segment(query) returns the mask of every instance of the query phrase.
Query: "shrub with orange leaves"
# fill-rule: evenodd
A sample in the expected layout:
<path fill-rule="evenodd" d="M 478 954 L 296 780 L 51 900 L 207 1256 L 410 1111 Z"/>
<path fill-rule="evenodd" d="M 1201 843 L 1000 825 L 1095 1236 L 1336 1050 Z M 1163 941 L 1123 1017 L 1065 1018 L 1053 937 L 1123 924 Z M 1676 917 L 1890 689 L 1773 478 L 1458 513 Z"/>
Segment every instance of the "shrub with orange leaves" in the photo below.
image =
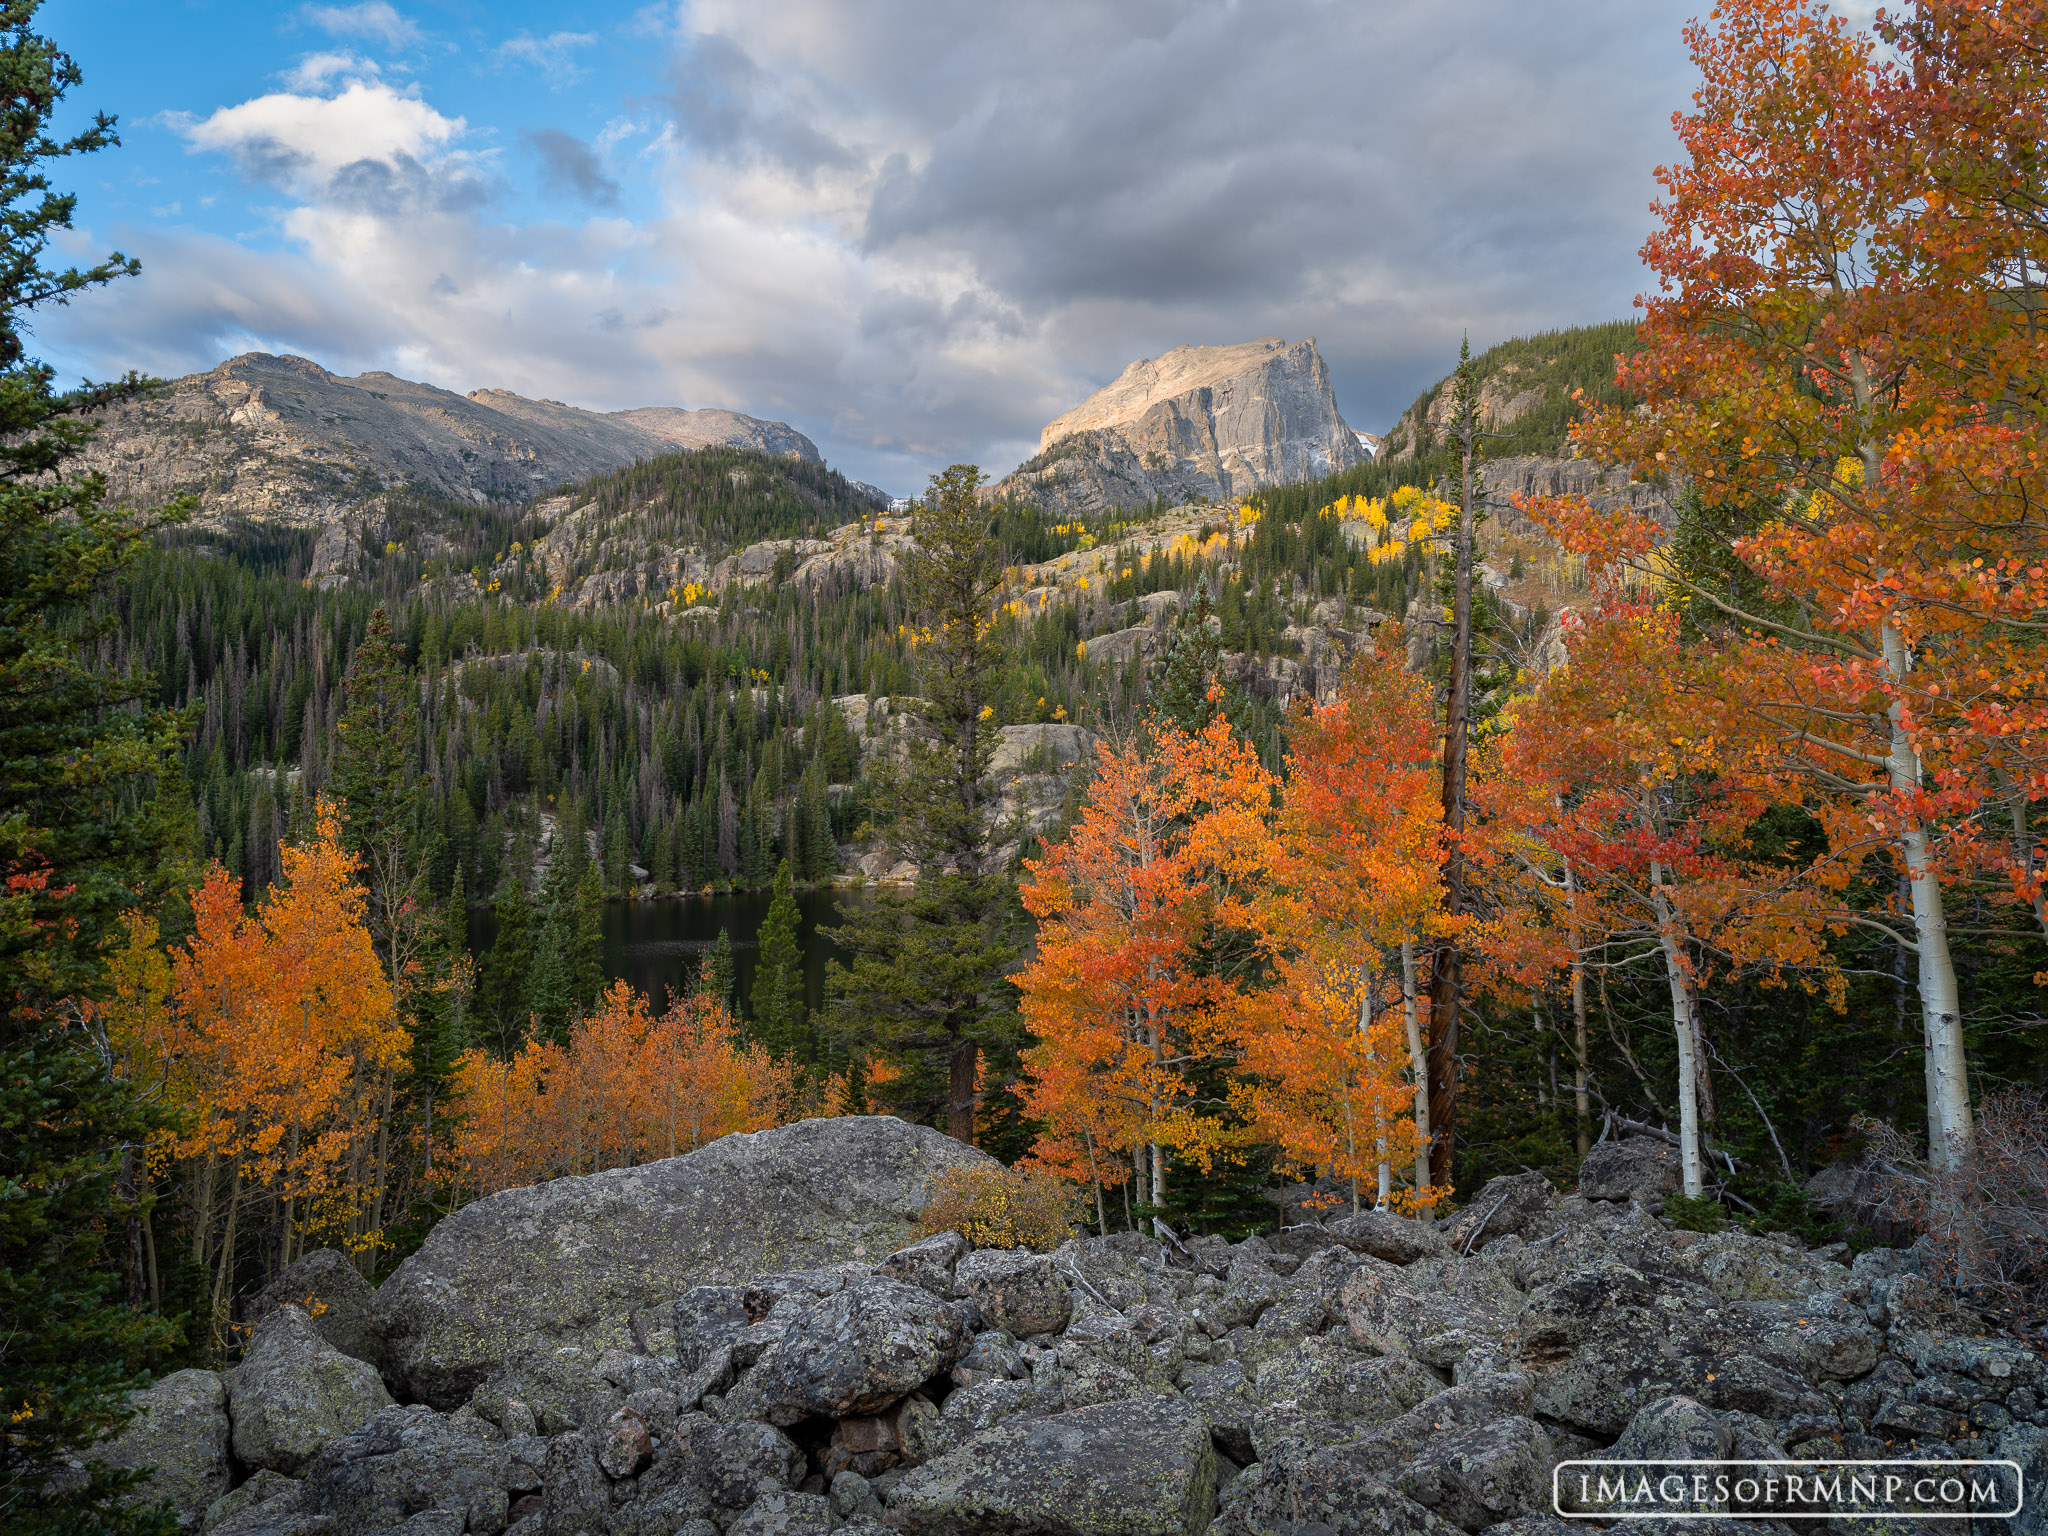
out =
<path fill-rule="evenodd" d="M 436 1169 L 459 1196 L 473 1197 L 550 1178 L 600 1171 L 687 1153 L 724 1135 L 767 1128 L 788 1120 L 797 1108 L 794 1069 L 773 1059 L 759 1044 L 746 1042 L 723 1001 L 702 995 L 685 998 L 656 1016 L 643 996 L 622 981 L 614 984 L 593 1014 L 570 1027 L 566 1042 L 530 1041 L 508 1062 L 475 1048 L 456 1062 L 450 1111 L 455 1126 L 450 1154 Z"/>
<path fill-rule="evenodd" d="M 986 1165 L 969 1168 L 948 1168 L 935 1177 L 916 1225 L 920 1237 L 955 1230 L 975 1248 L 1053 1250 L 1072 1235 L 1082 1216 L 1082 1198 L 1078 1190 L 1060 1178 L 1033 1168 Z"/>

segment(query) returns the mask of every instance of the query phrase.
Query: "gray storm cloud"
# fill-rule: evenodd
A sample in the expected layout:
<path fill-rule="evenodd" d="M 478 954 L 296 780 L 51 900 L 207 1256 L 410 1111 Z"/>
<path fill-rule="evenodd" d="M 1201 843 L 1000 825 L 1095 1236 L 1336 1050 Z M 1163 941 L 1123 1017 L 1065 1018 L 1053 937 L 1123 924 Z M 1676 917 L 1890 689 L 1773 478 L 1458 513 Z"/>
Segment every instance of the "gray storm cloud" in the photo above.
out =
<path fill-rule="evenodd" d="M 539 161 L 543 184 L 557 190 L 568 191 L 593 207 L 612 208 L 618 205 L 622 189 L 619 183 L 605 171 L 602 160 L 588 144 L 563 130 L 548 128 L 529 133 L 524 137 Z"/>
<path fill-rule="evenodd" d="M 123 340 L 147 340 L 152 368 L 211 367 L 231 337 L 307 352 L 337 367 L 383 366 L 463 389 L 486 383 L 595 405 L 718 404 L 793 421 L 858 477 L 907 491 L 932 469 L 965 458 L 1003 471 L 1034 448 L 1038 427 L 1143 354 L 1271 334 L 1318 337 L 1350 420 L 1381 428 L 1453 360 L 1461 331 L 1475 341 L 1624 315 L 1643 280 L 1634 252 L 1648 228 L 1653 166 L 1675 152 L 1667 121 L 1692 88 L 1678 30 L 1689 9 L 1658 0 L 1552 7 L 1498 0 L 959 7 L 919 1 L 699 0 L 678 13 L 654 210 L 625 217 L 618 183 L 590 145 L 558 129 L 525 140 L 562 209 L 547 223 L 512 224 L 471 161 L 478 129 L 363 84 L 233 104 L 190 130 L 194 148 L 264 166 L 295 193 L 274 248 L 237 256 L 252 277 L 224 293 L 189 230 L 102 231 L 143 256 L 146 276 L 50 327 L 61 346 L 110 372 Z M 317 175 L 288 159 L 312 153 L 341 160 Z M 359 154 L 324 130 L 329 119 L 363 139 Z"/>

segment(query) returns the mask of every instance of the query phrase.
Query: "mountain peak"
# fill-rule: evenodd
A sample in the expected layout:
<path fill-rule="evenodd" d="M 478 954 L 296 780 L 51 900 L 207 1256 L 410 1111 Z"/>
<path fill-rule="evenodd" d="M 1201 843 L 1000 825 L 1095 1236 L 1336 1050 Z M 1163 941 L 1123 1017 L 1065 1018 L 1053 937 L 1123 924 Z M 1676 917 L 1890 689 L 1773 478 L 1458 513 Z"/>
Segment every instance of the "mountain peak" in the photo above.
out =
<path fill-rule="evenodd" d="M 1154 500 L 1229 499 L 1278 483 L 1318 478 L 1367 460 L 1370 454 L 1343 419 L 1313 337 L 1291 344 L 1278 336 L 1219 346 L 1186 345 L 1131 363 L 1118 378 L 1043 428 L 1039 454 L 995 487 L 997 492 L 1039 502 L 1054 512 L 1082 514 Z"/>
<path fill-rule="evenodd" d="M 682 449 L 727 446 L 822 463 L 812 440 L 789 425 L 716 408 L 691 411 L 660 407 L 605 413 L 489 387 L 460 393 L 377 370 L 345 378 L 304 357 L 249 352 L 110 410 L 86 456 L 105 473 L 116 500 L 150 506 L 187 491 L 199 496 L 201 517 L 240 517 L 305 526 L 326 524 L 359 510 L 372 498 L 400 489 L 463 502 L 523 502 L 550 488 Z"/>

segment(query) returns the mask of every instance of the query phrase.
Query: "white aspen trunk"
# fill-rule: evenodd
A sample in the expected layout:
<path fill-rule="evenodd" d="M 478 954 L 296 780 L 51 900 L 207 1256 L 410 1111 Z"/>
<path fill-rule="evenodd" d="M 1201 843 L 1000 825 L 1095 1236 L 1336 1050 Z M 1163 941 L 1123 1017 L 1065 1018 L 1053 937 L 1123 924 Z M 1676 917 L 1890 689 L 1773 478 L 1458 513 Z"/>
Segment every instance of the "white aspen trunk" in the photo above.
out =
<path fill-rule="evenodd" d="M 1355 1170 L 1357 1148 L 1354 1124 L 1354 1107 L 1351 1101 L 1348 1081 L 1343 1103 L 1345 1134 L 1345 1146 L 1347 1160 Z M 1357 1215 L 1360 1210 L 1358 1180 L 1355 1171 L 1349 1176 L 1352 1204 L 1352 1214 Z"/>
<path fill-rule="evenodd" d="M 1695 1029 L 1689 983 L 1686 977 L 1676 921 L 1662 885 L 1660 866 L 1652 862 L 1651 886 L 1661 945 L 1666 963 L 1678 1057 L 1678 1088 L 1680 1112 L 1680 1147 L 1683 1193 L 1689 1199 L 1702 1199 L 1704 1191 L 1696 1081 Z"/>
<path fill-rule="evenodd" d="M 1098 1234 L 1107 1237 L 1108 1231 L 1102 1181 L 1097 1167 L 1092 1136 L 1084 1129 L 1082 1135 L 1089 1162 L 1090 1176 L 1098 1226 Z"/>
<path fill-rule="evenodd" d="M 1164 1067 L 1164 1033 L 1161 1021 L 1155 1016 L 1148 1021 L 1149 1041 L 1153 1071 L 1153 1082 L 1150 1110 L 1150 1122 L 1155 1138 L 1160 1116 L 1157 1085 Z M 1152 1202 L 1156 1212 L 1164 1203 L 1167 1189 L 1165 1160 L 1162 1146 L 1155 1139 L 1149 1144 Z"/>
<path fill-rule="evenodd" d="M 1579 1128 L 1579 1158 L 1593 1150 L 1593 1103 L 1591 1099 L 1591 1079 L 1585 1055 L 1585 956 L 1575 949 L 1571 954 L 1571 1053 L 1573 1060 L 1571 1071 L 1571 1100 Z"/>
<path fill-rule="evenodd" d="M 1899 832 L 1899 848 L 1907 864 L 1918 955 L 1931 1163 L 1940 1168 L 1953 1168 L 1971 1153 L 1974 1141 L 1958 990 L 1947 937 L 1944 905 L 1925 827 L 1915 818 Z M 1888 780 L 1893 791 L 1919 791 L 1922 777 L 1920 757 L 1905 726 L 1903 704 L 1895 698 L 1887 709 L 1889 727 Z M 1881 651 L 1893 685 L 1902 685 L 1912 667 L 1912 653 L 1897 629 L 1888 619 L 1880 625 Z M 1873 400 L 1866 364 L 1861 352 L 1851 352 L 1849 372 L 1855 406 L 1867 425 Z M 1881 483 L 1882 451 L 1866 430 L 1858 451 L 1866 488 L 1874 490 Z"/>
<path fill-rule="evenodd" d="M 1974 1139 L 1958 989 L 1947 937 L 1944 902 L 1925 826 L 1913 819 L 1899 831 L 1899 846 L 1907 866 L 1916 943 L 1922 1013 L 1930 1160 L 1939 1168 L 1952 1168 L 1970 1153 Z M 1917 791 L 1921 783 L 1921 762 L 1904 723 L 1902 704 L 1895 699 L 1888 709 L 1890 728 L 1888 778 L 1894 791 Z M 1894 683 L 1901 683 L 1911 670 L 1911 654 L 1898 630 L 1887 621 L 1880 630 L 1886 667 Z"/>
<path fill-rule="evenodd" d="M 1409 1058 L 1409 1070 L 1414 1089 L 1414 1120 L 1417 1147 L 1414 1178 L 1417 1193 L 1427 1187 L 1428 1150 L 1431 1140 L 1426 1061 L 1417 1004 L 1416 967 L 1413 940 L 1404 940 L 1401 946 L 1403 973 L 1403 1006 Z"/>
<path fill-rule="evenodd" d="M 1384 1114 L 1374 1088 L 1374 1126 L 1377 1169 L 1377 1190 L 1376 1209 L 1384 1209 L 1390 1196 L 1391 1174 Z M 1368 970 L 1366 983 L 1361 993 L 1359 1027 L 1365 1056 L 1370 1068 L 1375 1060 L 1371 1037 L 1373 980 Z"/>
<path fill-rule="evenodd" d="M 1571 970 L 1571 988 L 1574 1023 L 1576 1148 L 1582 1161 L 1590 1151 L 1589 1059 L 1583 935 L 1577 920 L 1577 892 L 1574 875 L 1567 861 L 1564 872 L 1573 912 Z"/>
<path fill-rule="evenodd" d="M 2025 793 L 2011 786 L 2009 780 L 2001 777 L 2000 782 L 2008 787 L 2008 811 L 2011 824 L 2014 863 L 2031 885 L 2036 874 L 2032 839 L 2027 820 L 2027 798 Z M 2030 890 L 2030 903 L 2032 912 L 2044 938 L 2048 938 L 2048 902 L 2039 890 Z"/>

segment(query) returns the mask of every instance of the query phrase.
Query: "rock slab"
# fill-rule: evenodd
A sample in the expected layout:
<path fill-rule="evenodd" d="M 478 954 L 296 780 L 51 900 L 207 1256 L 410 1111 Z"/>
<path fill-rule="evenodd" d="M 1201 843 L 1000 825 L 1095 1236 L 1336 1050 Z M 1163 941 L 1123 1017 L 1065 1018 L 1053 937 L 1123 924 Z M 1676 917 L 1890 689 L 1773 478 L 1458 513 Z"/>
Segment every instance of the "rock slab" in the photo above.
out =
<path fill-rule="evenodd" d="M 840 1419 L 876 1414 L 952 1366 L 966 1350 L 970 1338 L 963 1313 L 920 1288 L 897 1281 L 879 1279 L 858 1283 L 825 1299 L 797 1317 L 726 1399 L 726 1413 L 742 1413 L 782 1427 L 817 1414 Z"/>
<path fill-rule="evenodd" d="M 258 1323 L 286 1303 L 294 1303 L 306 1310 L 316 1331 L 337 1351 L 376 1366 L 381 1356 L 371 1319 L 373 1290 L 346 1255 L 328 1248 L 305 1253 L 261 1291 L 247 1313 L 248 1322 Z"/>
<path fill-rule="evenodd" d="M 403 1395 L 447 1410 L 457 1406 L 513 1349 L 537 1339 L 581 1339 L 597 1347 L 632 1340 L 632 1316 L 704 1285 L 858 1259 L 876 1262 L 906 1242 L 932 1176 L 949 1167 L 989 1165 L 994 1161 L 935 1130 L 884 1116 L 801 1121 L 750 1135 L 728 1136 L 687 1156 L 492 1194 L 445 1218 L 376 1293 L 374 1317 L 385 1344 L 385 1371 Z"/>
<path fill-rule="evenodd" d="M 136 1492 L 136 1501 L 146 1503 L 165 1498 L 172 1504 L 182 1529 L 197 1529 L 212 1502 L 227 1493 L 232 1477 L 228 1454 L 230 1433 L 226 1395 L 219 1375 L 206 1369 L 181 1370 L 134 1394 L 129 1401 L 136 1414 L 117 1436 L 100 1445 L 93 1454 L 111 1466 L 123 1469 L 149 1469 L 151 1476 Z"/>
<path fill-rule="evenodd" d="M 1028 1532 L 1035 1536 L 1193 1536 L 1207 1527 L 1214 1512 L 1218 1466 L 1206 1423 L 1194 1406 L 1173 1398 L 1149 1398 L 1098 1405 L 984 1431 L 960 1449 L 911 1471 L 893 1491 L 890 1518 L 914 1536 L 974 1536 Z"/>
<path fill-rule="evenodd" d="M 304 1309 L 288 1302 L 258 1325 L 243 1363 L 234 1372 L 228 1396 L 234 1454 L 244 1465 L 299 1476 L 326 1443 L 351 1432 L 393 1401 L 374 1368 L 331 1347 L 317 1332 Z"/>

